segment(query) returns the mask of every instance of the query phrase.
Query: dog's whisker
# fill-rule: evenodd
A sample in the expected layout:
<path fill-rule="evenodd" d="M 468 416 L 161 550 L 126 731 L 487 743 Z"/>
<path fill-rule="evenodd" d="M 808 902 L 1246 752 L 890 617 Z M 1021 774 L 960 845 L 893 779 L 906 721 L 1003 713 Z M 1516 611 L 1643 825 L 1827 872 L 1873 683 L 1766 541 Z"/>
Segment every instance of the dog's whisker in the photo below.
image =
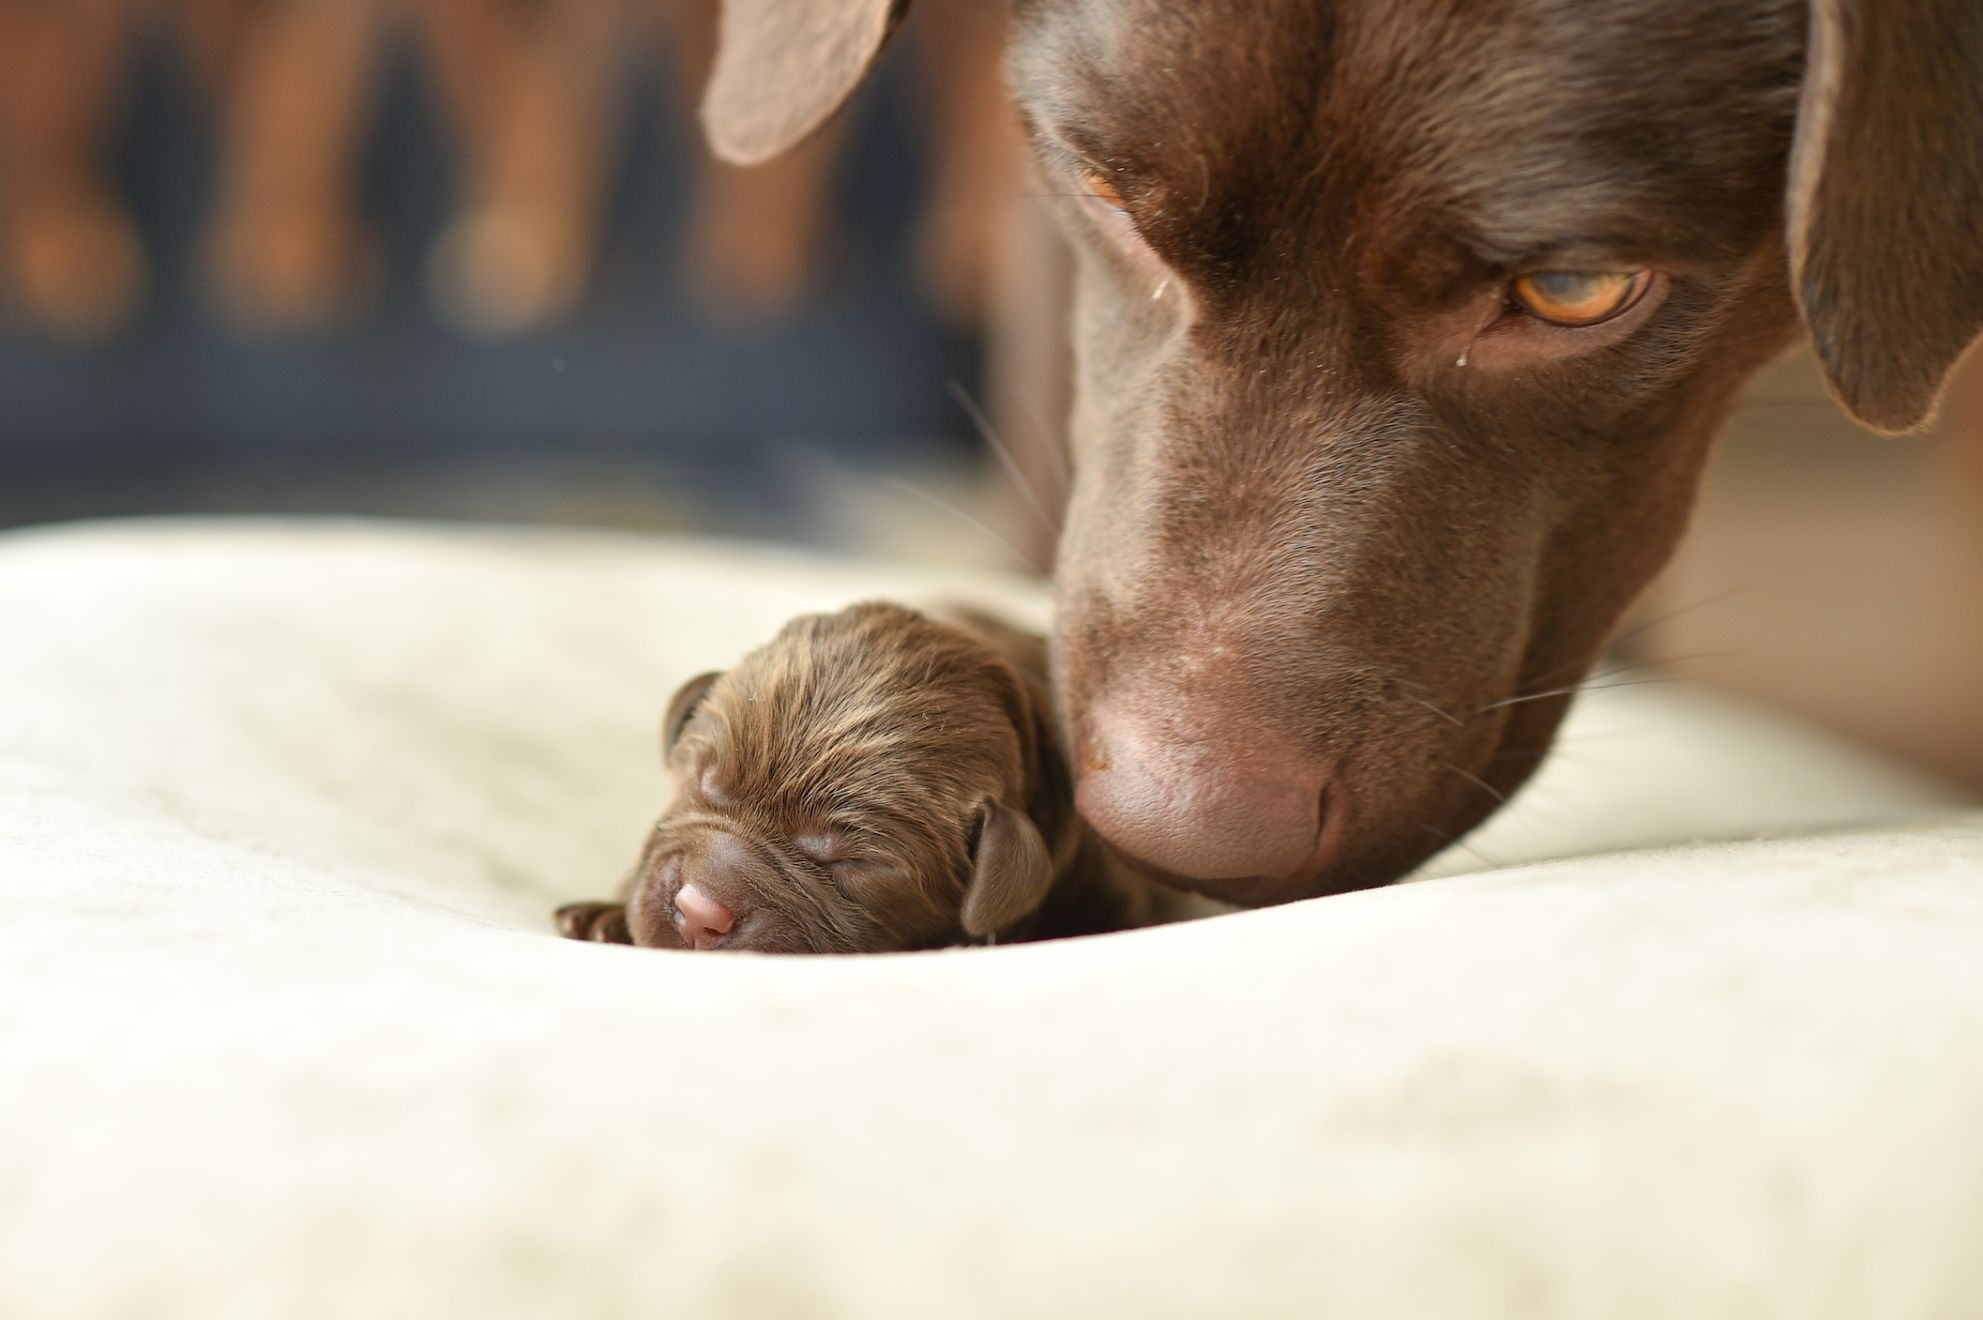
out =
<path fill-rule="evenodd" d="M 1405 699 L 1427 710 L 1456 727 L 1464 727 L 1466 722 L 1426 698 L 1410 693 L 1404 693 Z"/>
<path fill-rule="evenodd" d="M 1051 442 L 1041 446 L 1057 489 L 1053 492 L 1059 504 L 1064 507 L 1072 489 L 1073 479 L 1066 450 L 1066 438 L 1062 427 L 1051 425 L 1044 410 L 1036 403 L 1028 407 L 1028 415 L 1035 429 L 1035 434 L 1049 438 Z"/>
<path fill-rule="evenodd" d="M 1698 652 L 1677 656 L 1655 658 L 1615 666 L 1595 672 L 1580 682 L 1517 695 L 1484 706 L 1475 712 L 1475 717 L 1495 710 L 1529 701 L 1619 686 L 1634 686 L 1641 682 L 1685 681 L 1686 676 L 1675 673 L 1662 674 L 1653 678 L 1627 683 L 1614 683 L 1609 680 L 1650 669 L 1661 669 L 1704 660 L 1728 658 L 1742 654 L 1738 651 L 1723 650 Z"/>
<path fill-rule="evenodd" d="M 1594 680 L 1531 693 L 1520 694 L 1485 705 L 1475 712 L 1476 717 L 1501 709 L 1549 698 L 1635 686 L 1682 681 L 1677 675 L 1663 675 L 1650 678 L 1611 683 Z"/>
<path fill-rule="evenodd" d="M 1695 652 L 1677 655 L 1663 655 L 1633 660 L 1588 672 L 1583 682 L 1648 669 L 1680 665 L 1703 660 L 1727 658 L 1741 653 L 1730 650 Z M 1570 667 L 1560 667 L 1536 676 L 1534 682 L 1556 684 L 1567 673 L 1575 671 Z"/>
<path fill-rule="evenodd" d="M 1060 529 L 1058 520 L 1053 517 L 1041 501 L 1037 492 L 1025 477 L 1009 447 L 997 433 L 989 418 L 960 382 L 953 377 L 946 381 L 946 389 L 965 414 L 980 437 L 993 453 L 1000 466 L 1029 510 L 1037 517 L 1044 530 L 1056 536 Z"/>
<path fill-rule="evenodd" d="M 895 476 L 883 474 L 879 480 L 883 486 L 914 498 L 954 518 L 997 544 L 1020 563 L 1030 562 L 1030 556 L 1006 537 L 952 502 L 914 483 Z"/>
<path fill-rule="evenodd" d="M 1729 658 L 1740 654 L 1734 650 L 1696 652 L 1675 656 L 1663 656 L 1616 666 L 1593 673 L 1586 681 L 1596 681 L 1649 669 L 1673 667 L 1705 660 Z"/>
<path fill-rule="evenodd" d="M 1650 618 L 1611 638 L 1607 644 L 1607 650 L 1614 650 L 1664 624 L 1712 605 L 1759 590 L 1761 584 L 1749 583 L 1728 588 L 1708 595 Z M 1536 677 L 1538 682 L 1553 682 L 1575 667 L 1564 665 Z M 1711 658 L 1707 656 L 1673 657 L 1639 662 L 1648 664 L 1665 662 L 1678 663 L 1688 659 Z"/>
<path fill-rule="evenodd" d="M 1495 787 L 1477 775 L 1455 764 L 1443 760 L 1437 763 L 1443 768 L 1463 778 L 1486 793 L 1498 803 L 1504 805 L 1508 802 L 1508 795 Z"/>
<path fill-rule="evenodd" d="M 1049 422 L 1049 411 L 1038 398 L 1024 400 L 1008 400 L 1009 406 L 1024 409 L 1023 422 L 1031 428 L 1031 433 L 1049 442 L 1040 444 L 1039 449 L 1046 466 L 1045 476 L 1051 477 L 1053 489 L 1045 493 L 1054 503 L 1054 509 L 1063 507 L 1072 488 L 1072 476 L 1065 451 L 1065 423 L 1056 425 Z"/>
<path fill-rule="evenodd" d="M 1073 478 L 1071 467 L 1069 424 L 1064 400 L 1047 401 L 1037 395 L 1023 401 L 1027 419 L 1031 424 L 1035 435 L 1044 439 L 1041 449 L 1056 485 L 1054 496 L 1059 505 L 1064 507 L 1072 490 Z"/>
<path fill-rule="evenodd" d="M 1498 869 L 1503 865 L 1459 836 L 1450 834 L 1424 822 L 1414 821 L 1416 827 L 1437 839 L 1442 850 L 1451 847 L 1467 853 L 1488 867 Z"/>
<path fill-rule="evenodd" d="M 1743 584 L 1712 593 L 1688 604 L 1671 609 L 1639 623 L 1611 639 L 1610 646 L 1615 647 L 1641 636 L 1651 630 L 1686 615 L 1707 607 L 1758 590 L 1757 584 Z"/>

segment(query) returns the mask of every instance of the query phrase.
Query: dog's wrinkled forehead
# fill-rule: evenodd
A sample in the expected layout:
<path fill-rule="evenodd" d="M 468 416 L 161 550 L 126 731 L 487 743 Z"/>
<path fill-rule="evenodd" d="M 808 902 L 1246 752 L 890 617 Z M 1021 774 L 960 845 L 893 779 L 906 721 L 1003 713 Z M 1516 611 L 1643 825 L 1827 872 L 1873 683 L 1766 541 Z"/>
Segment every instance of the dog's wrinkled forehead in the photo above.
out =
<path fill-rule="evenodd" d="M 1654 251 L 1668 263 L 1739 256 L 1781 212 L 1784 164 L 1794 119 L 1806 19 L 1802 0 L 1677 4 L 1666 0 L 1277 0 L 1179 5 L 1167 0 L 1024 0 L 1011 53 L 1011 75 L 1020 100 L 1051 158 L 1060 147 L 1116 173 L 1121 185 L 1159 199 L 1165 222 L 1151 227 L 1152 244 L 1203 276 L 1242 278 L 1330 252 L 1410 249 L 1432 238 L 1455 242 L 1485 265 L 1515 265 L 1549 255 L 1569 236 L 1619 252 Z"/>

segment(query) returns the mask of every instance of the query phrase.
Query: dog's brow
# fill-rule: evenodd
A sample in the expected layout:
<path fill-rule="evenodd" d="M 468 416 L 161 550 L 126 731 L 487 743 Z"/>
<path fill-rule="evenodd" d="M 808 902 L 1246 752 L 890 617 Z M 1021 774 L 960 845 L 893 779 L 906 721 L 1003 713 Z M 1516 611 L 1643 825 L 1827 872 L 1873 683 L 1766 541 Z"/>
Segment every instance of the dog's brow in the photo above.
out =
<path fill-rule="evenodd" d="M 1042 124 L 1028 116 L 1026 123 L 1036 149 L 1054 165 L 1069 172 L 1091 171 L 1113 175 L 1121 169 L 1121 162 L 1090 133 L 1077 129 L 1065 129 Z"/>
<path fill-rule="evenodd" d="M 1709 271 L 1741 258 L 1747 244 L 1734 242 L 1727 227 L 1684 223 L 1663 198 L 1601 184 L 1577 184 L 1504 199 L 1478 199 L 1453 212 L 1464 218 L 1453 235 L 1461 247 L 1488 270 L 1503 274 L 1543 268 L 1596 268 L 1626 266 L 1653 266 L 1676 271 Z"/>

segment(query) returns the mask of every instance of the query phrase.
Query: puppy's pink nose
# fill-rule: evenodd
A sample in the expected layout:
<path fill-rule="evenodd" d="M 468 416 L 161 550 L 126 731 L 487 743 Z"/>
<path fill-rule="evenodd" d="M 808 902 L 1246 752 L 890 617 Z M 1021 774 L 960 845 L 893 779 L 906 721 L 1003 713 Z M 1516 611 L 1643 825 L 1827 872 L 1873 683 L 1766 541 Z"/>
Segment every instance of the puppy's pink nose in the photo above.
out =
<path fill-rule="evenodd" d="M 677 925 L 683 939 L 691 949 L 702 950 L 715 949 L 736 926 L 736 918 L 731 909 L 695 884 L 685 884 L 676 893 L 674 905 L 679 915 Z"/>
<path fill-rule="evenodd" d="M 1274 739 L 1238 734 L 1200 740 L 1149 722 L 1093 710 L 1078 772 L 1077 809 L 1108 843 L 1132 861 L 1215 896 L 1241 902 L 1258 902 L 1280 896 L 1270 881 L 1294 877 L 1312 866 L 1318 853 L 1326 772 L 1321 763 Z"/>

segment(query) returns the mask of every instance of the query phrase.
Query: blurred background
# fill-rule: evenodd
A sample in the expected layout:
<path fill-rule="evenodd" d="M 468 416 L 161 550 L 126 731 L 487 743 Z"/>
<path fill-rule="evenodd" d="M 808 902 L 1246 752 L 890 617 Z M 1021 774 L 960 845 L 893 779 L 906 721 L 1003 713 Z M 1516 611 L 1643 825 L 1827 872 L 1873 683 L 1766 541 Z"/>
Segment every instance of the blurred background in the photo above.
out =
<path fill-rule="evenodd" d="M 353 512 L 709 529 L 823 540 L 886 540 L 894 524 L 949 523 L 934 549 L 1001 551 L 971 503 L 982 453 L 970 412 L 983 387 L 985 287 L 1001 210 L 1019 203 L 996 71 L 1003 6 L 952 4 L 905 36 L 859 104 L 819 141 L 761 171 L 722 169 L 703 153 L 693 109 L 713 43 L 715 0 L 0 0 L 0 523 L 107 514 L 240 510 Z"/>
<path fill-rule="evenodd" d="M 1064 264 L 1047 206 L 1021 172 L 997 73 L 1003 6 L 979 0 L 924 0 L 855 104 L 814 143 L 757 171 L 719 167 L 702 152 L 692 110 L 713 41 L 714 0 L 0 0 L 0 526 L 139 513 L 301 512 L 499 520 L 765 536 L 960 564 L 1044 566 L 1061 478 L 1054 448 L 1065 407 Z M 1758 379 L 1715 465 L 1693 537 L 1636 613 L 1606 682 L 1697 681 L 1745 691 L 1983 790 L 1983 367 L 1963 372 L 1935 435 L 1885 440 L 1860 433 L 1833 408 L 1807 355 L 1798 354 Z"/>

